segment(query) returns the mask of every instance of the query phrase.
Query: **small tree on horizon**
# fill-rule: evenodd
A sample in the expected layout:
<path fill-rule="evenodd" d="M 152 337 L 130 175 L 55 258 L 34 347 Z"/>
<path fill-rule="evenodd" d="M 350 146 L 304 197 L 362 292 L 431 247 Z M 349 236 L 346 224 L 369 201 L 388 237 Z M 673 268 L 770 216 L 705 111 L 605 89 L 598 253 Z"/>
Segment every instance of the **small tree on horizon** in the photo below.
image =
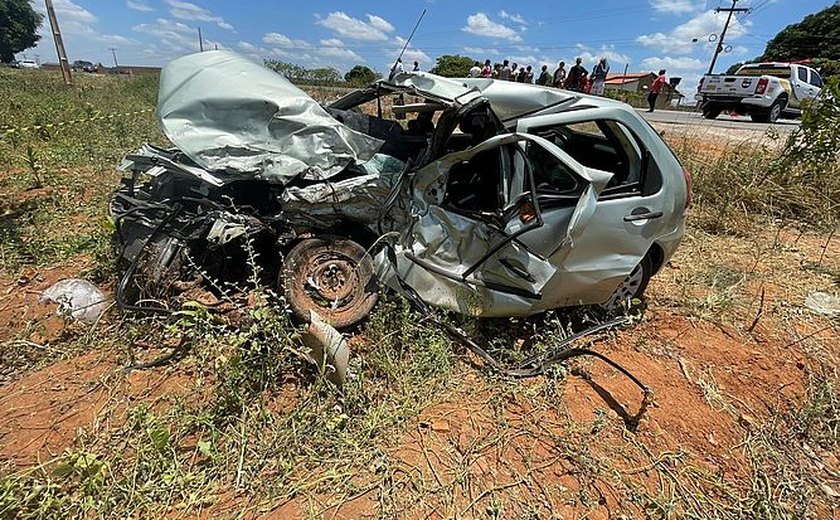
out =
<path fill-rule="evenodd" d="M 430 71 L 431 73 L 446 77 L 468 77 L 470 69 L 477 61 L 467 56 L 457 55 L 442 55 L 437 58 L 435 66 Z"/>
<path fill-rule="evenodd" d="M 366 86 L 374 82 L 379 79 L 380 75 L 368 67 L 363 65 L 356 65 L 344 75 L 344 80 L 349 84 L 355 86 Z"/>
<path fill-rule="evenodd" d="M 43 21 L 43 16 L 34 10 L 28 0 L 0 0 L 0 62 L 7 63 L 13 61 L 15 54 L 35 46 L 40 39 L 37 31 Z"/>

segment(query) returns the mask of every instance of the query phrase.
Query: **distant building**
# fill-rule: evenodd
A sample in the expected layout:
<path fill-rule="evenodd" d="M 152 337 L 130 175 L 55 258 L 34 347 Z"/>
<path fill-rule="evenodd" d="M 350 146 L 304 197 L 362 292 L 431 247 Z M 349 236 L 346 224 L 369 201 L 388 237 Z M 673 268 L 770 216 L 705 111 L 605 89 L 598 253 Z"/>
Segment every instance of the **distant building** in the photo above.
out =
<path fill-rule="evenodd" d="M 652 72 L 643 73 L 629 72 L 625 74 L 619 73 L 614 73 L 608 74 L 605 84 L 605 89 L 608 90 L 629 92 L 642 94 L 646 96 L 651 85 L 658 75 Z M 685 96 L 677 90 L 677 86 L 680 82 L 680 78 L 669 78 L 669 83 L 665 85 L 660 95 L 657 100 L 657 108 L 666 108 L 680 102 Z"/>

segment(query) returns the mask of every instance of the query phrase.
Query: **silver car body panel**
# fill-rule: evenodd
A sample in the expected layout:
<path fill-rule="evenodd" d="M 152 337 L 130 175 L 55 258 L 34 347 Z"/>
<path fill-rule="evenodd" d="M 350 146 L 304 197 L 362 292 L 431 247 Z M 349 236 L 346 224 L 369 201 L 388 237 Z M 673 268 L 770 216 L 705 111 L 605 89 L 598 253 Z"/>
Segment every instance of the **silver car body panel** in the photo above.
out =
<path fill-rule="evenodd" d="M 350 129 L 333 118 L 313 99 L 282 76 L 238 54 L 228 51 L 212 51 L 180 57 L 169 64 L 161 72 L 157 113 L 162 129 L 171 142 L 198 165 L 220 179 L 252 177 L 283 184 L 300 175 L 309 180 L 324 180 L 336 175 L 349 164 L 369 160 L 382 145 L 382 141 Z"/>
<path fill-rule="evenodd" d="M 554 307 L 549 284 L 561 278 L 559 258 L 570 253 L 584 233 L 596 210 L 598 194 L 611 179 L 611 174 L 582 166 L 553 144 L 538 136 L 514 133 L 496 136 L 473 148 L 448 155 L 416 172 L 410 199 L 408 223 L 394 248 L 396 265 L 384 254 L 377 257 L 379 271 L 388 284 L 398 289 L 401 285 L 394 277 L 398 277 L 430 304 L 467 314 L 485 316 L 505 316 L 526 315 Z M 546 220 L 541 227 L 522 233 L 518 240 L 506 241 L 508 237 L 526 225 L 518 218 L 509 218 L 506 229 L 498 229 L 485 220 L 447 209 L 442 204 L 449 171 L 455 165 L 486 151 L 523 142 L 531 142 L 543 148 L 566 165 L 585 184 L 577 204 L 545 213 Z M 544 255 L 528 245 L 526 236 L 546 228 L 553 236 L 549 246 L 552 254 Z M 518 202 L 507 197 L 509 205 Z"/>

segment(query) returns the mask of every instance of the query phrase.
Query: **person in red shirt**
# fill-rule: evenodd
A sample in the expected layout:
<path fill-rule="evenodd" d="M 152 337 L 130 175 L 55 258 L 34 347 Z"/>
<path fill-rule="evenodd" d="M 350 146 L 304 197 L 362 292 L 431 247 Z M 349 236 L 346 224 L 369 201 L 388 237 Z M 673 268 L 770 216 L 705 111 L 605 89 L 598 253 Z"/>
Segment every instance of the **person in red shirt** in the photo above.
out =
<path fill-rule="evenodd" d="M 659 71 L 658 76 L 650 86 L 648 97 L 649 110 L 646 112 L 654 112 L 656 102 L 658 97 L 667 81 L 666 78 L 666 70 L 663 69 Z"/>

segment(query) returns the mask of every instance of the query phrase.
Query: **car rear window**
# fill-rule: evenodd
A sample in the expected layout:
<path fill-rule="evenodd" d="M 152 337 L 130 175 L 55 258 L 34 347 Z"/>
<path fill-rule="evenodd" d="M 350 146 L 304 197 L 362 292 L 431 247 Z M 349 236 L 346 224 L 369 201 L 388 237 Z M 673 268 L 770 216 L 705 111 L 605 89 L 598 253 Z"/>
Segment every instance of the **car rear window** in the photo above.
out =
<path fill-rule="evenodd" d="M 762 66 L 758 67 L 742 67 L 737 73 L 737 75 L 758 76 L 767 75 L 785 79 L 790 78 L 790 67 L 783 67 Z"/>

